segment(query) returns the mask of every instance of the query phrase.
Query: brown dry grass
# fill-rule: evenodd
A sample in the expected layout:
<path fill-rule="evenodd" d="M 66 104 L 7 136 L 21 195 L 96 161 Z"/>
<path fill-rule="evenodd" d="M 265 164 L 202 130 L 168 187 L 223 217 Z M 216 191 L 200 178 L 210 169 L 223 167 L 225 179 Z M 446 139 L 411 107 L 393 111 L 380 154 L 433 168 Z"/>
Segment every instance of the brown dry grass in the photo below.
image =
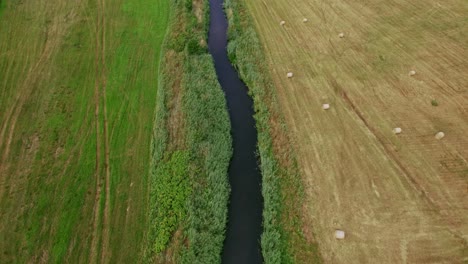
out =
<path fill-rule="evenodd" d="M 168 97 L 168 116 L 167 125 L 169 138 L 167 147 L 169 151 L 173 151 L 183 149 L 185 149 L 185 118 L 182 109 L 182 95 L 181 78 L 171 78 L 169 86 L 172 89 L 168 89 L 171 93 Z M 170 49 L 166 54 L 163 62 L 167 71 L 164 75 L 171 76 L 177 76 L 180 72 L 182 68 L 183 58 L 183 54 L 177 53 Z"/>
<path fill-rule="evenodd" d="M 204 1 L 202 0 L 193 0 L 192 3 L 193 3 L 192 6 L 193 12 L 197 19 L 198 24 L 203 22 L 203 18 L 204 10 L 203 11 L 204 5 Z"/>
<path fill-rule="evenodd" d="M 467 21 L 468 3 L 458 0 L 438 2 L 410 2 L 399 0 L 371 3 L 362 0 L 350 2 L 335 0 L 326 2 L 318 1 L 247 1 L 265 48 L 280 104 L 291 132 L 307 192 L 306 210 L 311 217 L 310 224 L 316 234 L 324 261 L 330 263 L 459 263 L 468 260 L 468 206 L 467 202 L 468 164 L 468 102 Z M 348 232 L 345 241 L 334 240 L 333 233 L 337 227 Z M 437 131 L 445 131 L 446 137 L 440 141 L 433 139 Z M 402 127 L 403 133 L 398 136 L 392 134 L 392 127 Z M 330 103 L 332 108 L 326 112 L 321 109 L 321 103 Z M 294 79 L 285 78 L 288 71 L 294 71 Z M 436 108 L 430 104 L 434 97 L 440 103 Z M 413 69 L 418 73 L 412 77 L 407 74 Z M 281 20 L 288 21 L 284 27 L 278 26 Z M 340 32 L 346 33 L 344 38 L 337 37 Z M 309 23 L 303 23 L 302 18 L 308 18 Z"/>

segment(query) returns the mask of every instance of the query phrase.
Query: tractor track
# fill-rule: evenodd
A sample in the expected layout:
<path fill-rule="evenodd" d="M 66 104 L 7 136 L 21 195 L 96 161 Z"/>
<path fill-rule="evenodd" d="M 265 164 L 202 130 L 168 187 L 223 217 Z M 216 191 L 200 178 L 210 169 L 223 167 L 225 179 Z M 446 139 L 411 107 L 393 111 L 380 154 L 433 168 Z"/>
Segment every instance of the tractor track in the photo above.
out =
<path fill-rule="evenodd" d="M 91 250 L 89 263 L 106 263 L 110 256 L 109 251 L 109 236 L 110 206 L 110 152 L 108 136 L 107 106 L 106 101 L 106 76 L 105 45 L 105 17 L 104 13 L 105 7 L 105 0 L 99 0 L 97 3 L 96 26 L 95 36 L 96 40 L 95 45 L 95 71 L 96 75 L 95 82 L 95 90 L 94 94 L 95 100 L 95 115 L 96 137 L 96 166 L 95 170 L 96 184 L 94 211 L 94 216 L 93 231 L 91 241 Z M 105 184 L 105 190 L 104 213 L 102 221 L 100 219 L 101 205 L 101 196 L 103 184 Z M 103 181 L 101 173 L 101 152 L 103 146 L 104 148 L 104 170 L 105 176 Z M 101 109 L 103 116 L 103 140 L 101 136 L 101 128 L 100 115 Z M 101 244 L 101 260 L 98 262 L 99 248 Z M 99 230 L 101 222 L 103 233 L 99 237 Z M 102 101 L 102 109 L 99 108 Z"/>
<path fill-rule="evenodd" d="M 96 189 L 95 194 L 93 214 L 93 229 L 91 241 L 91 250 L 89 259 L 88 263 L 96 263 L 97 261 L 98 233 L 99 221 L 100 204 L 99 202 L 101 193 L 100 170 L 100 144 L 99 129 L 100 125 L 99 118 L 99 89 L 99 74 L 99 62 L 100 58 L 99 49 L 99 30 L 101 26 L 99 19 L 96 20 L 95 39 L 95 67 L 95 78 L 94 97 L 95 109 L 96 149 L 96 163 L 95 167 Z M 97 10 L 97 18 L 99 18 L 99 7 Z"/>
<path fill-rule="evenodd" d="M 38 88 L 38 84 L 41 80 L 47 71 L 50 63 L 58 49 L 66 32 L 76 21 L 76 8 L 72 8 L 71 10 L 62 16 L 55 16 L 52 20 L 51 25 L 46 27 L 45 35 L 42 49 L 37 59 L 27 71 L 25 68 L 25 79 L 19 86 L 18 92 L 13 104 L 9 109 L 5 116 L 5 121 L 2 126 L 0 133 L 0 150 L 2 150 L 0 161 L 0 175 L 3 175 L 0 179 L 0 186 L 4 186 L 10 179 L 7 173 L 9 166 L 8 160 L 11 145 L 14 139 L 16 126 L 25 105 L 31 97 L 31 96 Z M 0 198 L 2 198 L 4 193 L 5 188 L 0 188 Z"/>
<path fill-rule="evenodd" d="M 105 263 L 110 257 L 109 245 L 110 235 L 110 167 L 110 150 L 108 133 L 107 102 L 106 90 L 107 84 L 106 73 L 107 75 L 106 60 L 106 43 L 105 39 L 106 35 L 105 26 L 105 15 L 103 14 L 105 10 L 105 0 L 100 0 L 101 4 L 101 21 L 102 25 L 101 36 L 101 55 L 102 69 L 101 78 L 103 103 L 104 125 L 104 141 L 105 159 L 104 163 L 105 171 L 105 182 L 106 186 L 105 190 L 106 192 L 104 212 L 103 233 L 103 244 L 102 259 L 101 263 Z"/>

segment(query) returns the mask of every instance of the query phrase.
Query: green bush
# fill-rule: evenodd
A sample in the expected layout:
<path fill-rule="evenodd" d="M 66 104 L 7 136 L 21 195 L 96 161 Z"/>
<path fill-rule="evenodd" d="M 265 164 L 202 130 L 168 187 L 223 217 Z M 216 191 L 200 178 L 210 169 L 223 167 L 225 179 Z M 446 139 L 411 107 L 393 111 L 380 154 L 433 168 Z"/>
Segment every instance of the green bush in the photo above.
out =
<path fill-rule="evenodd" d="M 190 192 L 188 173 L 188 152 L 184 151 L 176 151 L 169 158 L 156 168 L 156 175 L 155 182 L 151 184 L 155 187 L 151 196 L 155 198 L 154 203 L 156 207 L 155 223 L 156 227 L 156 232 L 155 251 L 159 253 L 164 250 L 172 235 L 180 223 L 181 219 L 185 219 L 186 210 L 185 206 L 187 198 Z"/>
<path fill-rule="evenodd" d="M 199 41 L 196 40 L 198 39 L 192 38 L 188 41 L 187 47 L 188 53 L 191 55 L 198 55 L 206 53 L 206 48 L 200 46 Z"/>
<path fill-rule="evenodd" d="M 187 12 L 191 12 L 193 8 L 193 1 L 191 0 L 185 0 L 185 8 Z"/>

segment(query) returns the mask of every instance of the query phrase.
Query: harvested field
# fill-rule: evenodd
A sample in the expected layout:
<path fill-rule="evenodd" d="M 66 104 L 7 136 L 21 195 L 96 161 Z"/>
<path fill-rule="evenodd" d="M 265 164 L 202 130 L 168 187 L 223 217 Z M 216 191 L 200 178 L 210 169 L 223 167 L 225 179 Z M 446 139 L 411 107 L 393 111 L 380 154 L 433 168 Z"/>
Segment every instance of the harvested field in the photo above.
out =
<path fill-rule="evenodd" d="M 414 2 L 399 0 L 373 2 L 365 1 L 275 1 L 245 1 L 262 41 L 280 105 L 289 128 L 300 166 L 307 195 L 305 214 L 319 244 L 321 255 L 326 263 L 460 263 L 468 261 L 468 109 L 468 3 L 462 0 Z M 334 238 L 335 229 L 345 230 L 347 236 L 342 241 Z M 435 134 L 444 131 L 445 138 L 437 140 Z M 397 127 L 403 130 L 397 136 L 392 130 Z M 322 104 L 330 104 L 330 109 L 323 111 Z M 294 72 L 294 78 L 287 78 L 287 72 Z"/>

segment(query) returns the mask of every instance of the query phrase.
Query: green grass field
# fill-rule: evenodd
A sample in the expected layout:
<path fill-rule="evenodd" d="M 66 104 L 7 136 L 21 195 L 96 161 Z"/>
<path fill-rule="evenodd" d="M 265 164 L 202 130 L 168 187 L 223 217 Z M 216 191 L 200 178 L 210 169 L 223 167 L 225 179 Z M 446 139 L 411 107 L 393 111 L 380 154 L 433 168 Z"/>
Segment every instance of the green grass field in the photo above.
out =
<path fill-rule="evenodd" d="M 0 12 L 0 235 L 0 262 L 47 262 L 60 263 L 67 259 L 85 263 L 104 262 L 131 263 L 140 257 L 143 240 L 148 224 L 148 176 L 150 157 L 150 146 L 157 90 L 160 50 L 167 26 L 169 13 L 169 1 L 97 1 L 42 1 L 2 1 Z"/>

